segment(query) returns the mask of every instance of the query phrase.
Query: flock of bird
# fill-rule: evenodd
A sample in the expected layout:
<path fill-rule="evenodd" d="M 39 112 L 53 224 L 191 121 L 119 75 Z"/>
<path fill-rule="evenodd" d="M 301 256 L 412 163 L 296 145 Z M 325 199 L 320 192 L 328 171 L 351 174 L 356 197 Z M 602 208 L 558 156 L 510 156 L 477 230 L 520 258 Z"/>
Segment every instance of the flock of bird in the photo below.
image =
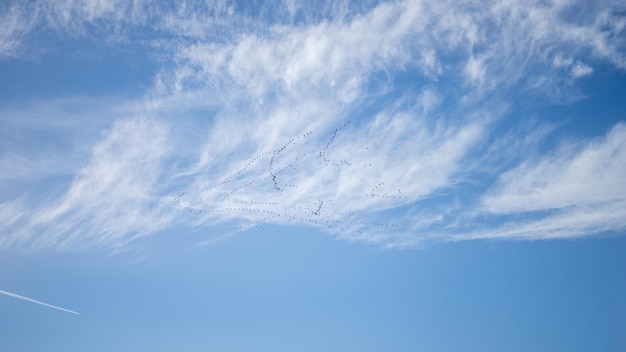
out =
<path fill-rule="evenodd" d="M 218 218 L 237 219 L 245 224 L 237 226 L 236 230 L 244 231 L 259 227 L 267 223 L 286 224 L 299 224 L 320 227 L 341 237 L 355 237 L 362 236 L 365 229 L 374 227 L 383 228 L 393 228 L 399 226 L 395 223 L 375 221 L 363 221 L 362 216 L 338 209 L 343 200 L 339 197 L 319 199 L 315 202 L 307 201 L 303 203 L 292 200 L 299 197 L 281 197 L 283 193 L 298 189 L 298 184 L 290 177 L 281 177 L 297 168 L 303 163 L 317 163 L 317 167 L 371 167 L 372 163 L 354 163 L 347 160 L 333 160 L 328 154 L 340 132 L 351 124 L 347 122 L 336 128 L 325 145 L 317 152 L 290 153 L 288 163 L 277 161 L 294 146 L 309 139 L 314 132 L 310 131 L 293 138 L 277 149 L 263 152 L 250 159 L 246 164 L 228 176 L 208 187 L 195 191 L 184 191 L 173 201 L 176 207 L 190 213 L 212 215 Z M 406 195 L 398 188 L 394 194 L 380 193 L 385 182 L 380 182 L 371 189 L 369 193 L 363 193 L 362 198 L 378 198 L 407 201 L 426 197 L 426 195 Z M 265 193 L 266 199 L 249 200 L 251 197 L 237 197 L 248 188 L 256 185 L 255 190 L 269 188 Z M 264 159 L 267 163 L 265 171 L 259 170 Z M 292 179 L 290 183 L 283 179 Z"/>

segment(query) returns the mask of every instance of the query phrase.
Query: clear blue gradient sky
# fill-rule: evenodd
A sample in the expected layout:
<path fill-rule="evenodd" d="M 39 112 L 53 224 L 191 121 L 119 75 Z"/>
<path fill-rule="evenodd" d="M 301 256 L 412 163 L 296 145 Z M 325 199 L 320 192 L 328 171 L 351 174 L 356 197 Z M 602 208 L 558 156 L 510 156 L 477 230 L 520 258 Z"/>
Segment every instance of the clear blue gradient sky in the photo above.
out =
<path fill-rule="evenodd" d="M 79 1 L 2 1 L 0 14 L 0 290 L 79 313 L 73 314 L 5 294 L 0 295 L 0 350 L 127 351 L 418 351 L 626 351 L 626 5 L 621 1 L 314 1 Z"/>

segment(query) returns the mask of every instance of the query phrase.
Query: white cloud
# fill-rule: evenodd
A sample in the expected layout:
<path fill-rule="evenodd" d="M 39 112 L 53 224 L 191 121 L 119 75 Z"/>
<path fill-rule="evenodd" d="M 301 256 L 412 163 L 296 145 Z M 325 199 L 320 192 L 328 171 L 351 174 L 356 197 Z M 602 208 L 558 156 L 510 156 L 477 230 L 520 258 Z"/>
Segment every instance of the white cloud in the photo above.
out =
<path fill-rule="evenodd" d="M 424 49 L 421 54 L 421 59 L 419 62 L 419 66 L 421 66 L 424 74 L 431 78 L 436 80 L 437 76 L 439 76 L 443 71 L 441 64 L 434 49 Z"/>
<path fill-rule="evenodd" d="M 564 58 L 560 55 L 556 55 L 553 60 L 553 66 L 557 68 L 568 67 L 569 67 L 572 65 L 573 61 L 571 58 Z"/>
<path fill-rule="evenodd" d="M 272 30 L 270 35 L 261 37 L 257 34 L 244 34 L 236 42 L 223 44 L 208 43 L 182 47 L 177 59 L 184 64 L 174 75 L 176 79 L 175 87 L 200 85 L 216 86 L 219 91 L 226 89 L 233 90 L 232 84 L 243 91 L 246 97 L 250 94 L 257 98 L 271 90 L 284 89 L 290 94 L 309 94 L 313 92 L 326 92 L 342 96 L 344 101 L 350 101 L 364 74 L 391 65 L 400 65 L 410 58 L 407 48 L 401 44 L 415 28 L 409 24 L 417 22 L 418 11 L 407 6 L 394 6 L 383 4 L 367 15 L 356 17 L 351 23 L 323 23 L 311 26 L 290 28 L 279 27 Z"/>
<path fill-rule="evenodd" d="M 624 221 L 626 202 L 620 200 L 609 202 L 590 207 L 584 205 L 556 211 L 548 215 L 538 217 L 534 220 L 518 221 L 507 221 L 502 225 L 477 231 L 475 230 L 449 236 L 448 239 L 453 241 L 479 239 L 537 240 L 544 239 L 562 239 L 588 237 L 603 234 L 614 234 L 618 231 L 622 231 L 626 226 Z"/>
<path fill-rule="evenodd" d="M 27 214 L 27 210 L 21 201 L 14 200 L 9 202 L 0 203 L 0 230 L 5 233 L 15 224 L 21 221 L 23 217 Z M 0 248 L 2 243 L 0 239 Z"/>
<path fill-rule="evenodd" d="M 591 67 L 584 64 L 580 62 L 577 62 L 572 69 L 572 75 L 576 78 L 578 78 L 590 75 L 593 71 Z"/>
<path fill-rule="evenodd" d="M 128 243 L 132 238 L 152 233 L 168 223 L 172 217 L 163 212 L 162 200 L 159 194 L 159 182 L 162 171 L 161 161 L 169 151 L 167 140 L 167 128 L 160 123 L 149 119 L 136 118 L 131 120 L 120 121 L 104 134 L 102 139 L 93 149 L 91 160 L 78 174 L 67 192 L 59 200 L 41 204 L 30 211 L 30 216 L 10 231 L 6 231 L 2 242 L 5 246 L 11 244 L 18 244 L 30 247 L 55 247 L 61 249 L 67 249 L 89 247 L 99 243 L 109 246 L 118 247 Z"/>
<path fill-rule="evenodd" d="M 575 62 L 572 58 L 564 58 L 560 55 L 555 55 L 553 62 L 553 66 L 556 68 L 567 68 L 571 70 L 571 74 L 574 78 L 578 78 L 590 75 L 593 71 L 593 68 L 579 61 Z"/>
<path fill-rule="evenodd" d="M 624 187 L 617 175 L 624 174 L 624 126 L 617 126 L 603 142 L 561 150 L 548 158 L 525 154 L 524 143 L 538 143 L 553 127 L 540 124 L 538 130 L 488 146 L 493 121 L 508 113 L 506 96 L 534 91 L 560 102 L 580 78 L 592 74 L 595 63 L 608 62 L 621 69 L 626 68 L 624 56 L 624 21 L 620 16 L 621 3 L 600 2 L 597 10 L 566 16 L 580 2 L 519 2 L 396 1 L 355 5 L 347 1 L 313 6 L 301 1 L 267 2 L 253 13 L 245 5 L 227 1 L 160 3 L 92 0 L 63 2 L 39 1 L 28 7 L 36 10 L 32 23 L 20 28 L 25 8 L 11 5 L 8 30 L 0 39 L 0 55 L 16 57 L 35 42 L 34 27 L 54 30 L 56 35 L 95 41 L 111 35 L 148 50 L 162 67 L 145 101 L 112 113 L 106 121 L 118 121 L 97 142 L 81 140 L 76 146 L 91 151 L 72 170 L 80 170 L 61 197 L 32 206 L 32 199 L 3 203 L 0 218 L 14 218 L 0 242 L 3 247 L 20 243 L 34 247 L 79 248 L 98 244 L 120 248 L 136 237 L 152 234 L 178 221 L 193 226 L 231 222 L 243 229 L 263 223 L 311 225 L 353 239 L 389 246 L 407 246 L 426 238 L 454 233 L 467 216 L 500 218 L 517 225 L 495 225 L 482 232 L 472 231 L 458 238 L 562 236 L 619 228 Z M 525 157 L 523 164 L 506 172 L 484 197 L 478 212 L 453 195 L 460 180 L 469 180 L 481 164 L 496 163 L 494 175 Z M 35 154 L 12 150 L 0 158 L 0 165 L 19 165 L 4 176 L 5 180 L 32 174 L 56 159 L 52 156 L 29 158 Z M 119 119 L 127 112 L 154 118 Z M 74 117 L 102 116 L 102 112 L 79 112 Z M 535 221 L 516 221 L 525 214 L 531 214 Z M 72 128 L 78 119 L 62 118 Z M 475 155 L 476 150 L 487 150 L 486 156 Z"/>
<path fill-rule="evenodd" d="M 587 236 L 607 231 L 614 231 L 626 228 L 626 180 L 623 176 L 626 172 L 626 125 L 620 124 L 612 129 L 605 138 L 595 140 L 584 145 L 564 147 L 553 155 L 528 160 L 502 175 L 498 183 L 483 197 L 481 211 L 485 215 L 490 214 L 506 224 L 489 230 L 483 230 L 456 237 L 457 239 L 476 238 L 561 238 Z"/>
<path fill-rule="evenodd" d="M 81 165 L 87 162 L 94 140 L 98 139 L 102 130 L 112 124 L 117 118 L 134 114 L 144 109 L 142 104 L 113 97 L 88 98 L 84 97 L 61 97 L 52 99 L 31 99 L 23 101 L 6 102 L 0 106 L 0 114 L 2 118 L 0 129 L 0 167 L 3 171 L 0 175 L 0 190 L 5 194 L 10 192 L 12 186 L 4 181 L 21 181 L 41 179 L 48 177 L 69 176 L 79 170 Z M 80 129 L 76 128 L 80 121 Z"/>
<path fill-rule="evenodd" d="M 22 44 L 23 38 L 32 28 L 35 24 L 35 19 L 38 13 L 27 13 L 26 9 L 16 4 L 6 5 L 0 5 L 0 23 L 2 23 L 3 28 L 0 32 L 0 60 L 7 58 L 18 57 L 23 54 L 23 49 Z"/>
<path fill-rule="evenodd" d="M 306 124 L 295 122 L 297 127 L 289 134 L 290 115 L 278 113 L 260 125 L 250 124 L 249 121 L 221 123 L 211 128 L 214 132 L 206 143 L 202 166 L 195 165 L 194 180 L 179 200 L 179 207 L 198 214 L 198 218 L 208 222 L 233 220 L 254 223 L 303 224 L 318 227 L 323 230 L 360 240 L 387 242 L 397 235 L 388 231 L 391 226 L 402 232 L 405 224 L 392 223 L 384 215 L 385 211 L 424 200 L 423 196 L 449 186 L 452 176 L 459 172 L 465 155 L 479 139 L 485 129 L 480 121 L 463 124 L 439 124 L 433 127 L 426 115 L 418 115 L 414 111 L 427 111 L 433 107 L 433 93 L 426 91 L 415 107 L 380 113 L 368 122 L 357 126 L 347 123 L 337 126 L 327 122 L 323 124 Z"/>
<path fill-rule="evenodd" d="M 545 60 L 544 55 L 558 48 L 582 50 L 587 47 L 598 57 L 607 59 L 623 67 L 623 59 L 619 54 L 624 43 L 609 40 L 624 30 L 610 10 L 599 13 L 594 21 L 578 23 L 570 21 L 561 14 L 569 8 L 563 4 L 538 4 L 528 7 L 511 2 L 498 2 L 491 8 L 484 6 L 457 6 L 453 3 L 418 1 L 381 4 L 369 13 L 354 17 L 351 22 L 325 22 L 305 27 L 298 27 L 285 31 L 286 27 L 269 28 L 270 36 L 262 39 L 254 35 L 244 34 L 236 49 L 229 45 L 204 47 L 203 51 L 212 50 L 220 53 L 207 55 L 191 51 L 183 54 L 183 58 L 203 68 L 205 73 L 214 79 L 224 73 L 237 82 L 259 82 L 250 88 L 264 90 L 269 82 L 282 82 L 293 89 L 295 82 L 338 82 L 333 77 L 354 70 L 370 70 L 375 67 L 418 65 L 431 77 L 440 74 L 443 67 L 438 57 L 442 53 L 466 51 L 467 61 L 461 67 L 471 82 L 488 82 L 487 88 L 512 85 L 521 80 L 533 80 L 527 74 Z M 578 66 L 572 71 L 574 75 L 589 74 L 590 65 Z M 567 60 L 556 55 L 553 65 L 568 64 Z M 556 72 L 547 82 L 558 81 Z M 586 33 L 580 36 L 564 35 L 574 32 Z M 564 34 L 554 36 L 548 29 Z M 414 60 L 420 52 L 422 60 Z"/>
<path fill-rule="evenodd" d="M 465 67 L 465 73 L 467 76 L 470 83 L 479 84 L 483 82 L 485 78 L 486 72 L 485 68 L 481 60 L 471 57 L 468 61 Z"/>
<path fill-rule="evenodd" d="M 619 200 L 626 200 L 626 179 L 622 177 L 626 169 L 626 125 L 619 124 L 602 140 L 593 141 L 580 149 L 564 148 L 551 157 L 542 157 L 538 160 L 527 160 L 521 165 L 505 173 L 495 188 L 484 198 L 484 206 L 486 211 L 497 213 L 523 212 L 562 208 L 579 205 L 593 205 L 597 203 L 613 202 Z"/>

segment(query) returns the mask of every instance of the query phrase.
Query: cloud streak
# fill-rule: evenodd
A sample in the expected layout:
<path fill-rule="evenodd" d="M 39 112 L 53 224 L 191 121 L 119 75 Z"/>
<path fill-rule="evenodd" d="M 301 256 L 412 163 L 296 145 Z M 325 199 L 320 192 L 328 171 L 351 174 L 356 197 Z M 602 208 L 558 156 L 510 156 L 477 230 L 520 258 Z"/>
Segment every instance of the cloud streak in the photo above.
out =
<path fill-rule="evenodd" d="M 534 160 L 526 160 L 520 165 L 504 173 L 499 180 L 482 198 L 480 213 L 486 216 L 494 216 L 507 225 L 490 230 L 455 236 L 455 239 L 482 238 L 516 238 L 521 239 L 571 238 L 606 232 L 613 232 L 626 229 L 626 182 L 622 176 L 626 171 L 626 125 L 619 123 L 606 136 L 586 143 L 563 146 L 553 155 L 538 157 Z"/>
<path fill-rule="evenodd" d="M 25 244 L 29 247 L 55 247 L 62 249 L 93 246 L 98 243 L 105 243 L 116 248 L 121 247 L 130 240 L 155 231 L 168 222 L 169 216 L 162 213 L 164 204 L 160 204 L 158 193 L 160 175 L 162 171 L 161 162 L 168 152 L 167 139 L 167 127 L 161 123 L 142 118 L 136 118 L 116 122 L 113 127 L 104 133 L 102 140 L 93 147 L 91 161 L 80 170 L 64 195 L 55 200 L 44 203 L 30 210 L 25 205 L 7 204 L 1 208 L 7 215 L 16 219 L 9 225 L 10 231 L 0 239 L 0 244 L 7 246 L 13 244 Z M 17 215 L 15 209 L 21 209 Z"/>
<path fill-rule="evenodd" d="M 53 305 L 40 301 L 13 293 L 7 291 L 1 290 L 0 289 L 0 294 L 23 300 L 41 305 L 52 308 L 62 311 L 78 315 L 80 315 L 80 313 Z"/>

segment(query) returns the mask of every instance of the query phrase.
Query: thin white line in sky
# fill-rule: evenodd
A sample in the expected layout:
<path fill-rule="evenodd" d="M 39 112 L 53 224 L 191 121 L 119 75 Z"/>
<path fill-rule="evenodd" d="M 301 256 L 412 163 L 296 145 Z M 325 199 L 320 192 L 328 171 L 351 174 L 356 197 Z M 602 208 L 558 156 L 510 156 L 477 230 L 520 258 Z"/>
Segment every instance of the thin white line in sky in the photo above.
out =
<path fill-rule="evenodd" d="M 56 306 L 43 302 L 26 297 L 9 292 L 8 291 L 0 290 L 0 294 L 2 294 L 16 298 L 28 301 L 34 303 L 46 306 L 52 308 L 56 309 L 70 313 L 79 315 L 80 313 L 70 310 Z"/>

